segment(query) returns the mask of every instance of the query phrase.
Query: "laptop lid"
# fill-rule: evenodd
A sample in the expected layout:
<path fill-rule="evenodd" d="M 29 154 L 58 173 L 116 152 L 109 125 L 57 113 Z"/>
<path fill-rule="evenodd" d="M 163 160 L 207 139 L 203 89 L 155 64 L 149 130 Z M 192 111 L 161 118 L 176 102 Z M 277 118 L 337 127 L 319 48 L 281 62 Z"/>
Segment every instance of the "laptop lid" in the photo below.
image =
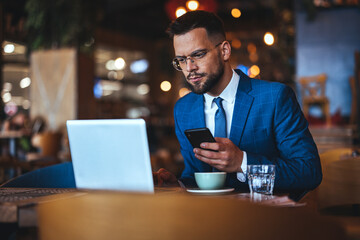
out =
<path fill-rule="evenodd" d="M 67 126 L 70 148 L 74 171 L 75 180 L 77 188 L 115 190 L 137 192 L 154 192 L 154 188 L 152 174 L 148 142 L 146 130 L 146 125 L 143 119 L 116 119 L 111 120 L 67 120 Z"/>

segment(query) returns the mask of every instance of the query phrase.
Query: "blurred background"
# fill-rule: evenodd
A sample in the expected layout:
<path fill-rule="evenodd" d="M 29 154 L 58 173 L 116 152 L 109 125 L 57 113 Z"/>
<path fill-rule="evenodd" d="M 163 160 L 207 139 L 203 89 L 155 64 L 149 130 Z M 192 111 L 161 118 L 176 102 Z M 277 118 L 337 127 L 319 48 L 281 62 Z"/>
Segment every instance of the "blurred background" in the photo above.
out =
<path fill-rule="evenodd" d="M 134 0 L 130 1 L 104 0 L 87 1 L 83 0 L 2 0 L 0 4 L 0 37 L 2 49 L 0 55 L 0 87 L 1 154 L 3 163 L 0 181 L 25 171 L 62 161 L 71 161 L 66 133 L 65 122 L 69 119 L 145 118 L 147 124 L 153 171 L 163 167 L 179 175 L 182 169 L 182 160 L 174 130 L 173 107 L 178 98 L 190 92 L 185 87 L 183 75 L 172 67 L 171 62 L 174 55 L 171 42 L 165 32 L 170 22 L 185 12 L 200 9 L 211 11 L 219 15 L 224 21 L 227 37 L 232 45 L 232 67 L 240 69 L 251 77 L 285 83 L 293 88 L 303 109 L 320 152 L 336 147 L 359 145 L 359 101 L 360 0 L 200 0 L 196 1 L 176 0 Z M 15 163 L 15 170 L 6 170 L 9 166 L 13 168 Z"/>

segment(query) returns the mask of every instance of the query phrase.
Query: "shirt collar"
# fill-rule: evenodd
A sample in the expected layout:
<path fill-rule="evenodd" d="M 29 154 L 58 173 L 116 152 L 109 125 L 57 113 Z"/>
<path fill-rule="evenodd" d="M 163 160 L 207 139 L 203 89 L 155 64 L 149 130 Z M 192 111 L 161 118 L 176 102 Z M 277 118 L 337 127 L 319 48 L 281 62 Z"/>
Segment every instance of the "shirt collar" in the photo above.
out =
<path fill-rule="evenodd" d="M 233 70 L 232 69 L 233 73 L 232 77 L 229 83 L 220 95 L 215 97 L 210 95 L 206 93 L 204 93 L 205 104 L 207 108 L 211 108 L 212 103 L 214 98 L 219 97 L 220 97 L 226 101 L 230 104 L 233 104 L 235 100 L 237 90 L 240 78 L 240 76 Z"/>

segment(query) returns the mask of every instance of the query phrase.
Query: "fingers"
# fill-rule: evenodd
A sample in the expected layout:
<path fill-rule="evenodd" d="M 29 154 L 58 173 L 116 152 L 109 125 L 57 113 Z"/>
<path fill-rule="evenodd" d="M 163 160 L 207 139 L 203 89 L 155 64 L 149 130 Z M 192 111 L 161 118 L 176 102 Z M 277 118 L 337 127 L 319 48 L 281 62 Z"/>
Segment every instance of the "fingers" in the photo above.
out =
<path fill-rule="evenodd" d="M 210 150 L 217 151 L 223 150 L 221 148 L 221 145 L 220 144 L 216 142 L 212 143 L 208 142 L 204 142 L 200 144 L 200 146 L 203 150 L 204 149 Z"/>
<path fill-rule="evenodd" d="M 210 164 L 208 165 L 214 166 L 214 167 L 218 165 L 221 166 L 226 164 L 226 161 L 219 158 L 208 157 L 200 154 L 195 154 L 195 157 L 204 162 Z"/>
<path fill-rule="evenodd" d="M 194 153 L 203 157 L 206 157 L 207 158 L 216 160 L 223 159 L 223 154 L 222 152 L 218 152 L 210 151 L 205 149 L 195 148 L 194 151 Z"/>
<path fill-rule="evenodd" d="M 201 143 L 200 147 L 204 149 L 207 149 L 217 151 L 225 151 L 228 145 L 232 143 L 228 138 L 221 138 L 217 137 L 215 138 L 216 142 L 205 142 Z"/>
<path fill-rule="evenodd" d="M 161 185 L 162 187 L 164 182 L 162 177 L 161 174 L 158 174 L 157 177 L 157 185 L 161 187 Z"/>
<path fill-rule="evenodd" d="M 234 145 L 230 139 L 224 138 L 216 138 L 216 143 L 202 143 L 200 148 L 194 148 L 195 157 L 204 162 L 222 171 L 232 172 L 241 169 L 241 165 L 243 156 L 243 152 L 235 145 Z M 210 150 L 218 150 L 215 152 Z"/>
<path fill-rule="evenodd" d="M 166 169 L 162 168 L 161 168 L 156 172 L 159 173 L 164 173 L 168 172 Z"/>
<path fill-rule="evenodd" d="M 153 173 L 154 178 L 154 182 L 158 181 L 157 182 L 157 185 L 160 186 L 171 185 L 175 183 L 177 183 L 177 179 L 175 175 L 163 168 L 161 168 L 155 173 Z"/>

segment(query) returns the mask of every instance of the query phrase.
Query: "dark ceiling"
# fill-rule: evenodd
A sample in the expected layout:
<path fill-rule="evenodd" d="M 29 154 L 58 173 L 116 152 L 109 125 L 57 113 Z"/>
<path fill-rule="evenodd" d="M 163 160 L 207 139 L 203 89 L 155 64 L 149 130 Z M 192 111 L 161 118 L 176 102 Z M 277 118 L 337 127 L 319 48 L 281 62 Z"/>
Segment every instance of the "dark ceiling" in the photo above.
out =
<path fill-rule="evenodd" d="M 99 2 L 97 11 L 101 12 L 101 17 L 99 23 L 100 27 L 146 39 L 157 39 L 167 37 L 165 31 L 168 25 L 171 21 L 166 12 L 165 5 L 168 0 L 132 0 L 128 1 L 116 0 L 105 0 L 107 1 L 95 0 Z M 227 31 L 240 31 L 263 30 L 268 30 L 277 26 L 278 20 L 278 14 L 280 10 L 286 8 L 291 10 L 293 1 L 283 0 L 217 0 L 217 14 L 224 20 Z M 16 25 L 16 21 L 22 17 L 26 17 L 25 5 L 27 0 L 1 0 L 4 16 L 10 12 L 13 16 L 12 22 Z M 232 7 L 238 7 L 242 12 L 242 16 L 238 19 L 231 18 L 230 11 Z M 76 0 L 87 4 L 89 3 L 85 1 Z M 40 2 L 43 0 L 36 0 Z M 68 0 L 61 0 L 62 2 Z"/>
<path fill-rule="evenodd" d="M 129 1 L 107 0 L 104 17 L 101 25 L 105 28 L 125 32 L 137 36 L 150 39 L 154 39 L 166 37 L 165 31 L 171 20 L 165 10 L 165 5 L 168 0 L 137 0 Z M 217 0 L 218 5 L 217 14 L 224 20 L 227 31 L 235 31 L 242 30 L 244 31 L 271 28 L 276 24 L 276 13 L 277 9 L 273 7 L 280 3 L 282 7 L 291 8 L 291 1 L 267 0 Z M 240 19 L 234 19 L 230 14 L 230 10 L 234 7 L 241 9 L 243 13 Z"/>

